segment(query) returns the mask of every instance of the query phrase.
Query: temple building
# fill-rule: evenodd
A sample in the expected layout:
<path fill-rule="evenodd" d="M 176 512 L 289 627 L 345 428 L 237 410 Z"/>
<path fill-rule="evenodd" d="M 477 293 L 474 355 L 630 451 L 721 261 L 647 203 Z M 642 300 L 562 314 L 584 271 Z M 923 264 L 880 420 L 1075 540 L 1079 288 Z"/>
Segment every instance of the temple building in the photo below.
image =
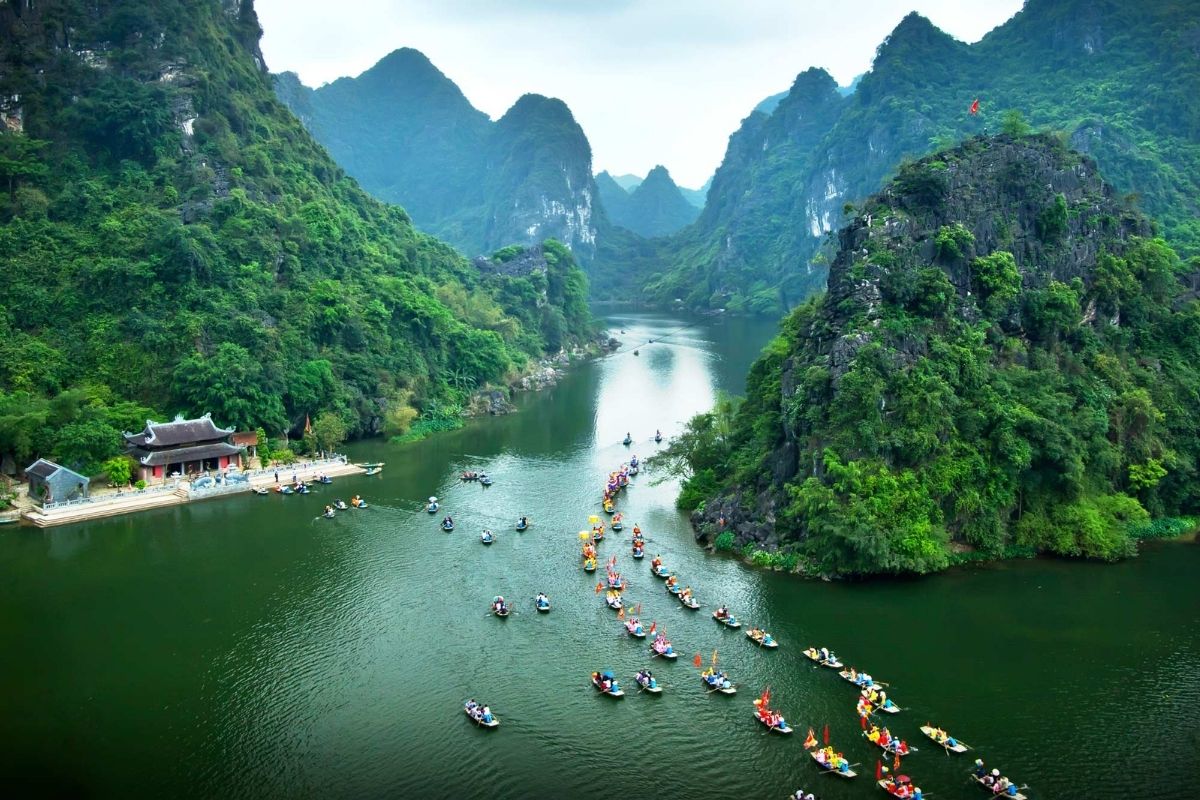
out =
<path fill-rule="evenodd" d="M 242 468 L 241 449 L 230 442 L 234 430 L 217 427 L 207 413 L 201 418 L 189 420 L 178 417 L 170 423 L 157 423 L 148 420 L 144 431 L 135 434 L 125 433 L 128 454 L 138 462 L 139 478 L 149 483 L 208 471 L 215 472 L 230 468 Z"/>

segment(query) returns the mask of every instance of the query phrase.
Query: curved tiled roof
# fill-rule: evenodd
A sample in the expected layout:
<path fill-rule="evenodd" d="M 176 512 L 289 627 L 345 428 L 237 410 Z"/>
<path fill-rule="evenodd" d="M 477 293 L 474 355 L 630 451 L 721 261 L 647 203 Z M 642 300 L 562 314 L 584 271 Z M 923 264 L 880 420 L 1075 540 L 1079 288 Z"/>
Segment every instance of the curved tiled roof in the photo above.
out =
<path fill-rule="evenodd" d="M 234 432 L 234 428 L 224 429 L 216 426 L 208 413 L 201 418 L 189 420 L 178 419 L 167 423 L 158 423 L 148 420 L 145 428 L 142 432 L 135 434 L 125 433 L 124 437 L 128 443 L 137 447 L 151 448 L 170 447 L 224 439 Z"/>
<path fill-rule="evenodd" d="M 224 442 L 159 450 L 147 450 L 140 448 L 133 448 L 129 454 L 135 458 L 144 466 L 155 466 L 194 461 L 241 453 L 240 448 Z"/>

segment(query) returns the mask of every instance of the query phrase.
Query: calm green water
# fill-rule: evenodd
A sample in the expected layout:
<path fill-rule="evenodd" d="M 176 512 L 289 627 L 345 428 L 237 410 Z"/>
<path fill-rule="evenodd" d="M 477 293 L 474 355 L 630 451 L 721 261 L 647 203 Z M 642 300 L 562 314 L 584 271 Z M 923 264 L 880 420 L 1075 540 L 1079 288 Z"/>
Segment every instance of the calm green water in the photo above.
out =
<path fill-rule="evenodd" d="M 923 580 L 834 585 L 757 572 L 695 547 L 685 520 L 672 509 L 673 488 L 640 481 L 622 497 L 622 508 L 708 608 L 684 611 L 613 536 L 602 545 L 632 579 L 627 596 L 688 655 L 713 652 L 742 687 L 737 697 L 705 696 L 689 660 L 649 662 L 644 644 L 628 639 L 578 566 L 576 532 L 596 508 L 601 479 L 632 452 L 648 456 L 655 427 L 670 433 L 723 389 L 737 391 L 751 359 L 773 331 L 770 325 L 728 320 L 702 323 L 655 345 L 582 366 L 555 389 L 525 399 L 522 412 L 404 448 L 374 442 L 351 449 L 354 457 L 388 462 L 380 477 L 343 479 L 316 496 L 229 499 L 50 531 L 0 530 L 0 793 L 37 796 L 283 798 L 782 797 L 802 784 L 824 798 L 884 797 L 870 782 L 877 753 L 860 738 L 852 686 L 803 659 L 803 646 L 824 643 L 894 687 L 893 698 L 908 710 L 888 721 L 921 749 L 903 767 L 933 798 L 985 798 L 963 780 L 971 759 L 925 747 L 917 729 L 926 719 L 942 724 L 1041 798 L 1191 798 L 1200 764 L 1200 603 L 1200 546 L 1161 545 L 1116 566 L 1038 561 L 954 573 Z M 833 742 L 862 767 L 855 781 L 820 775 L 801 747 L 804 729 L 829 724 Z M 625 678 L 647 663 L 669 688 L 662 696 L 597 697 L 586 680 L 592 669 L 612 668 Z M 782 649 L 764 652 L 708 617 L 716 602 L 773 631 Z M 750 717 L 752 697 L 766 684 L 799 735 L 767 737 Z M 677 317 L 633 314 L 612 318 L 632 343 L 684 325 Z M 504 725 L 493 733 L 472 728 L 459 709 L 468 695 L 488 701 Z M 370 510 L 314 520 L 325 501 L 359 492 L 374 504 Z M 446 536 L 419 507 L 430 493 L 442 497 L 460 529 Z M 516 601 L 521 613 L 500 621 L 484 613 L 496 592 Z M 485 469 L 497 478 L 490 490 L 455 479 L 463 469 Z M 541 589 L 552 595 L 552 614 L 532 614 L 532 596 Z M 509 530 L 520 512 L 536 522 L 524 535 Z M 491 548 L 477 541 L 484 525 L 502 531 Z M 629 451 L 618 443 L 628 429 L 638 441 Z"/>

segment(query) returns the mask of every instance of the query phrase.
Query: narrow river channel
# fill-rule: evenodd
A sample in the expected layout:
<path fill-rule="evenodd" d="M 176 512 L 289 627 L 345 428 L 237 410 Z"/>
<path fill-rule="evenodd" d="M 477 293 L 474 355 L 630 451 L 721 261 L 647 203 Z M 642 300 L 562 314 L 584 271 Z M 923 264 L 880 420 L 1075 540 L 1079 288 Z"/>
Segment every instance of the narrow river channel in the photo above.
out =
<path fill-rule="evenodd" d="M 577 533 L 598 509 L 603 477 L 632 454 L 648 457 L 656 427 L 669 436 L 723 390 L 739 393 L 750 362 L 775 330 L 770 323 L 613 312 L 608 322 L 627 345 L 617 354 L 574 368 L 558 387 L 522 398 L 518 414 L 472 421 L 465 429 L 404 447 L 371 441 L 350 446 L 352 458 L 387 462 L 380 476 L 344 478 L 308 497 L 242 496 L 46 531 L 10 528 L 0 532 L 0 758 L 5 786 L 37 796 L 263 798 L 782 798 L 801 785 L 825 799 L 886 797 L 872 782 L 878 752 L 860 736 L 853 687 L 801 655 L 804 646 L 824 644 L 885 682 L 904 711 L 887 721 L 919 750 L 902 768 L 933 798 L 985 798 L 965 777 L 976 754 L 1029 788 L 1029 798 L 1194 798 L 1200 767 L 1200 546 L 1162 543 L 1117 566 L 1041 560 L 962 570 L 926 579 L 830 584 L 757 571 L 697 548 L 670 483 L 654 487 L 643 473 L 620 498 L 620 508 L 706 606 L 687 612 L 629 555 L 628 530 L 599 545 L 631 580 L 625 598 L 666 631 L 685 659 L 651 662 L 645 643 L 629 638 L 579 566 Z M 828 725 L 832 743 L 861 767 L 854 781 L 820 774 L 801 746 L 806 730 Z M 709 618 L 717 603 L 773 633 L 782 647 L 766 652 Z M 690 659 L 713 652 L 740 687 L 737 696 L 705 695 Z M 768 736 L 751 717 L 751 701 L 766 686 L 798 735 Z M 974 754 L 949 757 L 919 733 L 930 720 L 977 748 Z M 460 710 L 467 696 L 488 702 L 503 724 L 495 732 L 474 728 Z M 598 697 L 587 676 L 609 667 L 627 684 L 623 700 Z M 361 493 L 372 508 L 317 518 L 326 501 Z M 459 525 L 446 535 L 420 506 L 436 494 Z M 668 688 L 659 697 L 636 692 L 631 675 L 648 665 Z M 519 613 L 501 621 L 486 612 L 496 593 L 514 601 Z M 495 476 L 490 489 L 457 479 L 468 468 Z M 534 614 L 532 597 L 547 591 L 554 611 Z M 520 513 L 534 520 L 525 534 L 511 529 Z M 485 526 L 499 532 L 492 547 L 478 541 Z"/>

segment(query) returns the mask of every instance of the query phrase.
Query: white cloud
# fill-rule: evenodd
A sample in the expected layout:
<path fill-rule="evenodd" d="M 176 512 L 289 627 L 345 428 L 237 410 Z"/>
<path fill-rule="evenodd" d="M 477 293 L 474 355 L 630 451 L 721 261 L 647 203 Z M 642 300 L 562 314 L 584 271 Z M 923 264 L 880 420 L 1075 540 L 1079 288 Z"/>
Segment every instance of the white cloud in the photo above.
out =
<path fill-rule="evenodd" d="M 595 169 L 643 174 L 663 162 L 682 185 L 699 186 L 719 164 L 729 135 L 762 97 L 787 89 L 796 75 L 810 66 L 824 67 L 843 85 L 868 68 L 876 47 L 909 11 L 915 10 L 958 39 L 974 42 L 1018 11 L 1022 0 L 858 0 L 852 4 L 787 0 L 347 0 L 333 3 L 310 0 L 258 0 L 256 7 L 265 32 L 263 50 L 272 71 L 295 70 L 309 86 L 361 73 L 389 52 L 405 45 L 422 51 L 461 88 L 475 106 L 497 118 L 523 93 L 534 92 L 562 98 L 571 108 L 592 143 Z"/>

